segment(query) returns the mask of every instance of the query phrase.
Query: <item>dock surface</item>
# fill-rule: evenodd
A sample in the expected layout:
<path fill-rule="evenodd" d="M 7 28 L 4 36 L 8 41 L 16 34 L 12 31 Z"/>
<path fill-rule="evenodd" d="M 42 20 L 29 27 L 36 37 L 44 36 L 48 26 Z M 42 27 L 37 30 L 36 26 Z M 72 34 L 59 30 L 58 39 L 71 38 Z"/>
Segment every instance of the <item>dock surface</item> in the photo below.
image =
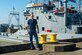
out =
<path fill-rule="evenodd" d="M 6 53 L 4 53 L 0 54 L 1 55 L 82 55 L 82 42 L 77 42 L 79 43 L 75 43 L 77 48 L 79 48 L 77 50 L 65 52 L 53 52 L 42 50 L 40 51 L 36 50 L 32 50 L 28 49 L 28 50 L 17 51 Z M 13 43 L 5 42 L 0 42 L 0 47 L 5 46 L 12 45 L 16 45 L 21 43 L 15 43 L 11 42 Z M 25 46 L 25 48 L 26 48 L 26 47 Z"/>
<path fill-rule="evenodd" d="M 23 51 L 13 52 L 9 53 L 1 54 L 0 55 L 82 55 L 82 50 L 79 50 L 71 52 L 49 52 L 43 51 L 31 50 L 27 50 Z"/>

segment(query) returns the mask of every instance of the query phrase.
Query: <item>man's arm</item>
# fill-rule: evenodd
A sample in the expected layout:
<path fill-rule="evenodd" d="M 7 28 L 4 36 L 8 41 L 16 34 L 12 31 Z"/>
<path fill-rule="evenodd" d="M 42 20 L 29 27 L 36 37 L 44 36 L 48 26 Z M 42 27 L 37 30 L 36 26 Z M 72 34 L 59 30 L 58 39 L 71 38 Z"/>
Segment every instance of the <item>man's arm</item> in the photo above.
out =
<path fill-rule="evenodd" d="M 36 25 L 37 31 L 39 34 L 39 28 L 38 24 Z"/>
<path fill-rule="evenodd" d="M 27 25 L 27 29 L 26 29 L 28 33 L 30 27 L 29 26 L 29 21 L 28 19 Z"/>
<path fill-rule="evenodd" d="M 29 25 L 27 25 L 26 30 L 29 31 Z"/>

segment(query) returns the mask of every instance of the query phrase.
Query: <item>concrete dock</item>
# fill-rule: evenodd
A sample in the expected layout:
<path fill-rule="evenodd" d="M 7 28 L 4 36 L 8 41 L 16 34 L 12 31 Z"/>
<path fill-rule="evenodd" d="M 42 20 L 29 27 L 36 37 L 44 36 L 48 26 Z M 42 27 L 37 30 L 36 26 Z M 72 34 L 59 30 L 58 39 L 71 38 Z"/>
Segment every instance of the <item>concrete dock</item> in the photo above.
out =
<path fill-rule="evenodd" d="M 50 52 L 42 50 L 43 51 L 33 50 L 27 50 L 14 52 L 1 54 L 0 55 L 82 55 L 82 42 L 74 43 L 77 45 L 75 46 L 79 48 L 78 49 L 74 51 L 62 52 Z"/>
<path fill-rule="evenodd" d="M 73 51 L 65 51 L 65 52 L 53 52 L 53 51 L 40 50 L 39 52 L 38 50 L 35 49 L 35 50 L 30 50 L 28 47 L 29 47 L 29 43 L 15 43 L 15 42 L 3 42 L 3 41 L 0 41 L 0 55 L 73 55 L 74 54 L 74 55 L 82 55 L 82 42 L 77 42 L 77 43 L 75 43 L 77 48 L 76 50 L 73 50 Z M 49 45 L 49 44 L 43 44 L 47 46 L 50 46 L 51 44 Z M 65 44 L 61 46 L 64 46 Z M 4 47 L 7 46 L 7 48 Z M 9 46 L 11 46 L 10 48 Z M 14 50 L 13 52 L 12 50 Z M 53 46 L 55 46 L 53 45 Z M 23 47 L 21 48 L 21 47 Z M 27 44 L 28 44 L 28 45 Z M 66 44 L 67 45 L 67 44 Z M 8 51 L 9 50 L 9 51 Z M 5 51 L 6 51 L 6 52 Z M 10 52 L 11 51 L 11 52 Z"/>

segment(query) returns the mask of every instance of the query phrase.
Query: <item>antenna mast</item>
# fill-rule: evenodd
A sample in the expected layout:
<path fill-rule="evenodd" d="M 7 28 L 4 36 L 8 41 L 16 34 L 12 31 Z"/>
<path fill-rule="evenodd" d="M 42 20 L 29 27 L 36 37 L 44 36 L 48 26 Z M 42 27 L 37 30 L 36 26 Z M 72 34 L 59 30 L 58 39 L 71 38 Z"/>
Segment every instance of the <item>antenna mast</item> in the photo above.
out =
<path fill-rule="evenodd" d="M 81 11 L 81 0 L 78 1 L 78 7 L 80 13 Z"/>
<path fill-rule="evenodd" d="M 64 0 L 64 20 L 65 18 L 64 22 L 65 28 L 65 34 L 67 32 L 66 29 L 66 24 L 67 12 L 67 0 Z"/>

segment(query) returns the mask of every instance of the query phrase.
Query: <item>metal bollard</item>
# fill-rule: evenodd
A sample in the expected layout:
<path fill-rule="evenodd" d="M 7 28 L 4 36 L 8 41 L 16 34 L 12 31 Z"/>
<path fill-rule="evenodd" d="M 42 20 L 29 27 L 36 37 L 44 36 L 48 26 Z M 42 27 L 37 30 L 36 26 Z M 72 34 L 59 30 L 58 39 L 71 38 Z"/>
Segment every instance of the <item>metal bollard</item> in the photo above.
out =
<path fill-rule="evenodd" d="M 58 40 L 56 38 L 57 34 L 53 33 L 51 33 L 50 36 L 50 42 L 56 42 Z"/>
<path fill-rule="evenodd" d="M 40 42 L 38 43 L 42 44 L 47 42 L 47 36 L 46 38 L 47 34 L 40 34 Z"/>

